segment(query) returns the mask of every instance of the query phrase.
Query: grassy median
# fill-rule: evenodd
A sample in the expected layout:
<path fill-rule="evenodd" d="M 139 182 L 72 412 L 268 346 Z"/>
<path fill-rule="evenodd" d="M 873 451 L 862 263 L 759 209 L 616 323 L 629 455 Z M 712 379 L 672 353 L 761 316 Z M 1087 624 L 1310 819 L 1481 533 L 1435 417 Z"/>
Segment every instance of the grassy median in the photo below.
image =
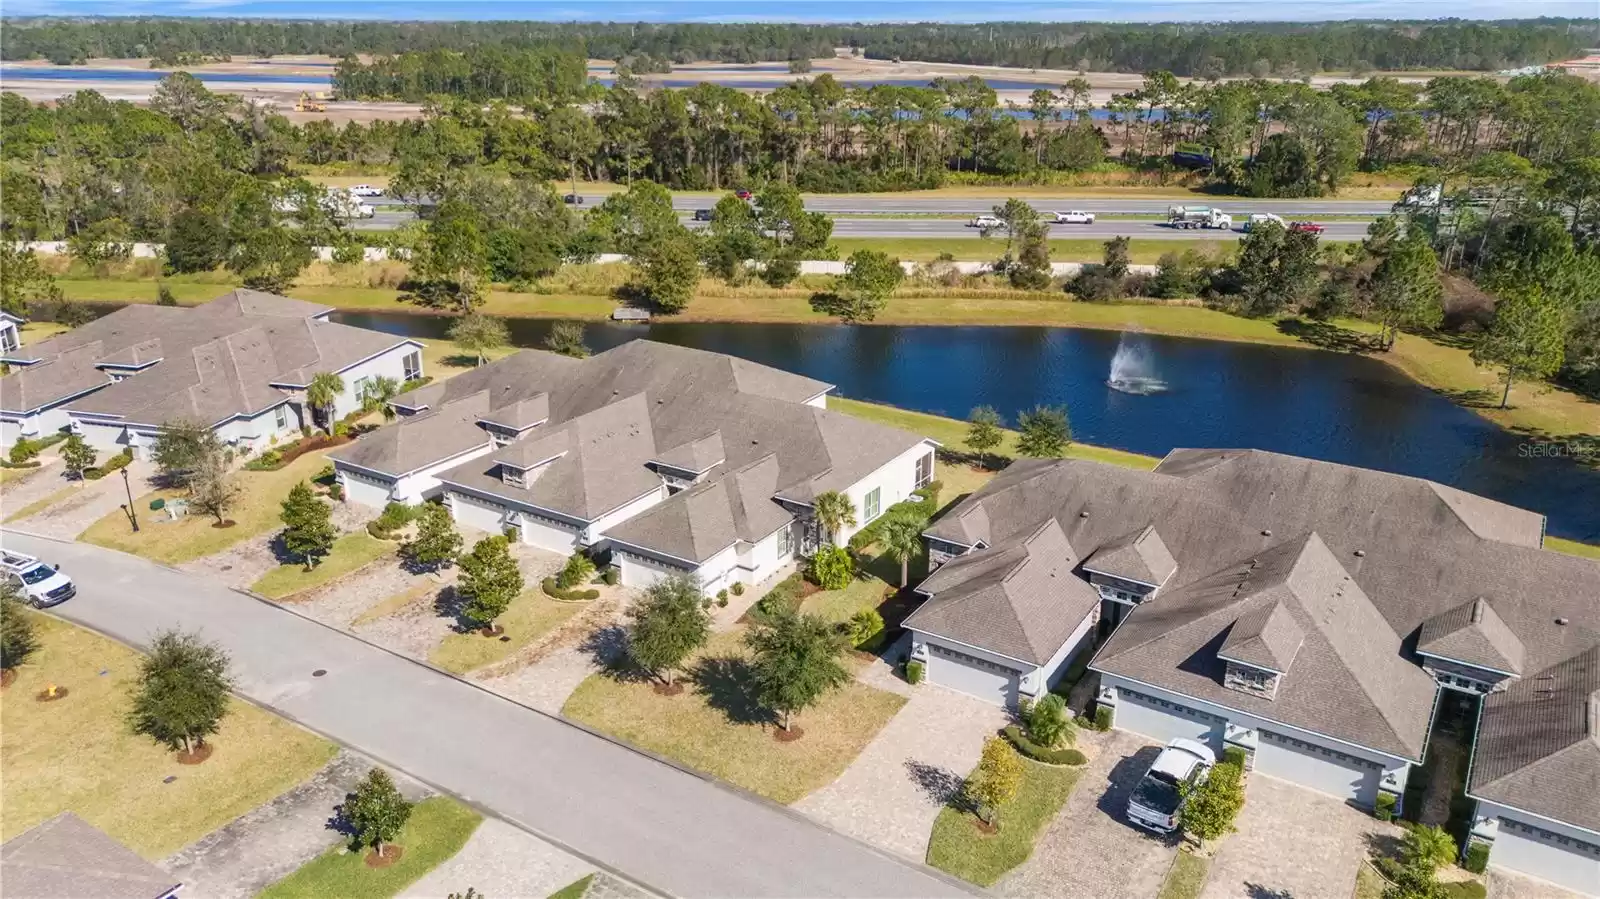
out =
<path fill-rule="evenodd" d="M 495 626 L 504 629 L 504 634 L 489 638 L 476 631 L 449 634 L 428 656 L 431 663 L 454 673 L 463 674 L 503 660 L 558 628 L 584 608 L 587 603 L 557 601 L 545 595 L 540 587 L 536 585 L 518 596 L 495 622 Z"/>
<path fill-rule="evenodd" d="M 1023 758 L 1024 776 L 1016 797 L 1000 808 L 997 818 L 998 830 L 990 835 L 980 831 L 976 814 L 964 807 L 947 806 L 938 813 L 931 835 L 926 860 L 929 865 L 981 886 L 989 886 L 1029 858 L 1039 835 L 1060 810 L 1080 776 L 1080 769 L 1044 765 Z"/>

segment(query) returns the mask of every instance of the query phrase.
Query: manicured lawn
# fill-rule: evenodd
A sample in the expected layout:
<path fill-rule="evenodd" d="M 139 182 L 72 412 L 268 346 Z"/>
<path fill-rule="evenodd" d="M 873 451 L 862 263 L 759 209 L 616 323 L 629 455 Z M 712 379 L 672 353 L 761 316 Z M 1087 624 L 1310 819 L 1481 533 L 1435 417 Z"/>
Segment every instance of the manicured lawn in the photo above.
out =
<path fill-rule="evenodd" d="M 502 660 L 563 624 L 586 605 L 581 602 L 563 602 L 550 599 L 537 585 L 525 591 L 513 601 L 507 610 L 495 623 L 506 632 L 500 637 L 484 637 L 479 632 L 449 634 L 430 654 L 428 661 L 451 672 L 462 674 Z"/>
<path fill-rule="evenodd" d="M 548 899 L 582 899 L 596 875 L 590 874 L 552 894 Z"/>
<path fill-rule="evenodd" d="M 273 599 L 285 597 L 326 583 L 354 571 L 396 550 L 396 543 L 375 538 L 363 530 L 340 537 L 336 540 L 329 555 L 308 572 L 302 563 L 284 564 L 266 573 L 250 588 L 255 592 Z"/>
<path fill-rule="evenodd" d="M 176 521 L 166 520 L 165 513 L 148 512 L 150 501 L 156 498 L 182 498 L 182 491 L 161 490 L 135 498 L 135 505 L 140 515 L 142 530 L 132 533 L 122 510 L 113 511 L 93 524 L 79 536 L 80 540 L 146 557 L 156 561 L 174 564 L 217 553 L 240 541 L 257 537 L 280 528 L 281 502 L 297 482 L 313 479 L 326 464 L 323 452 L 313 452 L 299 457 L 280 470 L 270 472 L 238 471 L 235 476 L 241 489 L 239 500 L 227 516 L 237 524 L 228 528 L 214 528 L 211 516 L 191 514 Z"/>
<path fill-rule="evenodd" d="M 1211 864 L 1210 859 L 1181 850 L 1177 855 L 1172 866 L 1169 870 L 1158 899 L 1197 899 L 1206 882 Z"/>
<path fill-rule="evenodd" d="M 966 422 L 862 401 L 830 397 L 828 403 L 830 409 L 925 435 L 939 442 L 948 450 L 964 453 L 973 452 L 965 442 L 969 427 Z M 1148 470 L 1153 468 L 1160 461 L 1149 456 L 1073 442 L 1067 449 L 1066 457 L 1092 460 Z M 1015 456 L 1016 431 L 1006 430 L 1002 445 L 991 452 L 1001 459 L 1002 465 Z M 936 468 L 934 476 L 946 485 L 940 501 L 952 499 L 957 495 L 957 484 L 945 475 L 954 466 L 942 465 Z"/>
<path fill-rule="evenodd" d="M 1544 544 L 1546 549 L 1592 559 L 1600 560 L 1600 546 L 1554 537 L 1546 537 Z"/>
<path fill-rule="evenodd" d="M 603 672 L 586 679 L 565 703 L 563 716 L 781 803 L 789 804 L 835 780 L 904 703 L 905 698 L 852 681 L 797 717 L 796 724 L 805 734 L 795 742 L 781 743 L 774 738 L 775 725 L 755 703 L 742 629 L 715 635 L 702 654 L 693 677 L 682 694 L 670 697 L 658 695 L 646 681 L 619 679 Z"/>
<path fill-rule="evenodd" d="M 365 610 L 350 623 L 352 627 L 372 622 L 394 614 L 426 596 L 434 595 L 439 588 L 437 584 L 426 582 L 394 594 Z"/>
<path fill-rule="evenodd" d="M 451 798 L 435 797 L 417 803 L 395 844 L 403 849 L 400 859 L 389 867 L 371 868 L 364 862 L 368 849 L 349 853 L 344 844 L 334 846 L 287 877 L 259 893 L 257 899 L 384 899 L 395 895 L 456 854 L 466 843 L 483 819 L 477 812 Z"/>
<path fill-rule="evenodd" d="M 47 615 L 34 614 L 43 647 L 25 666 L 0 700 L 5 726 L 0 729 L 0 802 L 5 809 L 2 840 L 69 809 L 150 860 L 159 860 L 295 786 L 323 767 L 336 753 L 336 746 L 241 700 L 234 700 L 220 732 L 211 739 L 215 753 L 200 766 L 179 766 L 168 748 L 128 730 L 129 693 L 141 657 L 128 648 Z M 33 700 L 50 683 L 68 689 L 67 697 L 46 704 Z"/>
<path fill-rule="evenodd" d="M 1017 796 L 999 811 L 998 818 L 999 830 L 994 834 L 984 834 L 978 828 L 978 819 L 969 811 L 948 806 L 940 811 L 933 828 L 926 859 L 928 864 L 980 886 L 990 886 L 1006 873 L 1028 859 L 1038 835 L 1064 804 L 1080 775 L 1079 769 L 1047 766 L 1024 759 L 1025 775 Z"/>
<path fill-rule="evenodd" d="M 860 610 L 878 607 L 884 600 L 886 591 L 891 585 L 880 577 L 870 575 L 854 579 L 844 590 L 820 591 L 805 598 L 801 607 L 802 611 L 820 616 L 833 622 L 845 622 Z M 898 566 L 885 560 L 883 570 L 894 569 L 896 579 L 894 583 L 898 585 Z"/>

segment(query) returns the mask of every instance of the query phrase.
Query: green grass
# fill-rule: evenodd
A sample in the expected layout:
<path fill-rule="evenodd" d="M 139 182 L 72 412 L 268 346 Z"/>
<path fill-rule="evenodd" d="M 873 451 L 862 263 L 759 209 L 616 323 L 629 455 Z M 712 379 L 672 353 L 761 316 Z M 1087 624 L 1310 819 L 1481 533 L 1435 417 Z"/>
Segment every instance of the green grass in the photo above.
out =
<path fill-rule="evenodd" d="M 251 587 L 253 591 L 269 598 L 278 599 L 321 585 L 359 569 L 394 551 L 396 545 L 390 541 L 378 540 L 363 530 L 340 537 L 336 540 L 329 555 L 308 572 L 301 563 L 284 564 L 266 573 Z"/>
<path fill-rule="evenodd" d="M 876 576 L 870 575 L 854 579 L 842 590 L 819 591 L 805 598 L 801 607 L 802 611 L 820 616 L 830 621 L 841 622 L 847 621 L 857 612 L 864 609 L 877 608 L 882 602 L 889 583 Z M 899 566 L 893 566 L 897 577 Z"/>
<path fill-rule="evenodd" d="M 0 803 L 4 808 L 2 839 L 7 839 L 61 812 L 70 810 L 148 859 L 157 861 L 294 787 L 322 768 L 338 750 L 333 744 L 245 702 L 234 700 L 218 734 L 210 739 L 214 754 L 200 766 L 179 766 L 166 746 L 132 733 L 126 724 L 130 693 L 140 662 L 139 653 L 48 615 L 29 613 L 43 648 L 20 668 L 17 680 L 0 695 L 0 758 L 5 776 L 0 779 Z M 51 703 L 34 702 L 34 696 L 52 684 L 68 689 L 67 697 Z"/>
<path fill-rule="evenodd" d="M 566 701 L 563 716 L 783 804 L 789 804 L 835 780 L 904 704 L 905 698 L 854 681 L 826 695 L 817 705 L 797 716 L 795 724 L 805 732 L 800 739 L 785 744 L 774 739 L 774 725 L 754 701 L 742 629 L 716 634 L 702 653 L 683 694 L 668 697 L 657 694 L 649 683 L 599 674 L 588 677 Z"/>
<path fill-rule="evenodd" d="M 4 523 L 20 521 L 33 516 L 62 501 L 83 488 L 84 482 L 75 482 L 6 515 L 4 519 Z M 8 472 L 12 469 L 0 469 L 0 472 Z"/>
<path fill-rule="evenodd" d="M 1591 559 L 1600 560 L 1600 546 L 1556 537 L 1546 537 L 1544 543 L 1545 548 L 1554 551 Z"/>
<path fill-rule="evenodd" d="M 548 899 L 582 899 L 596 875 L 590 874 L 552 894 Z"/>
<path fill-rule="evenodd" d="M 537 585 L 517 597 L 495 623 L 506 632 L 500 637 L 486 637 L 477 632 L 449 634 L 430 654 L 429 662 L 454 673 L 462 674 L 502 660 L 558 627 L 580 611 L 584 603 L 558 602 L 545 595 Z"/>
<path fill-rule="evenodd" d="M 416 804 L 408 821 L 395 844 L 403 849 L 400 859 L 387 868 L 369 868 L 364 861 L 368 850 L 348 852 L 343 844 L 334 846 L 293 873 L 259 893 L 257 899 L 381 899 L 394 896 L 458 852 L 467 842 L 483 819 L 477 812 L 448 797 L 435 797 Z"/>
<path fill-rule="evenodd" d="M 1352 899 L 1382 899 L 1387 885 L 1384 879 L 1371 864 L 1363 863 L 1358 870 L 1353 892 Z"/>
<path fill-rule="evenodd" d="M 1181 850 L 1177 855 L 1159 894 L 1157 899 L 1196 899 L 1200 894 L 1206 882 L 1211 864 L 1211 859 Z"/>
<path fill-rule="evenodd" d="M 1065 803 L 1081 773 L 1079 769 L 1049 766 L 1023 759 L 1024 777 L 1017 796 L 998 812 L 998 832 L 986 835 L 978 829 L 978 819 L 969 811 L 948 806 L 940 811 L 933 828 L 926 857 L 927 864 L 985 888 L 995 883 L 1005 874 L 1028 859 L 1038 836 Z"/>
<path fill-rule="evenodd" d="M 165 521 L 165 513 L 149 513 L 149 502 L 156 498 L 183 498 L 182 491 L 161 490 L 135 498 L 135 506 L 141 517 L 142 531 L 133 534 L 121 509 L 105 515 L 78 536 L 79 540 L 138 555 L 155 561 L 176 564 L 216 553 L 244 540 L 258 537 L 281 526 L 281 502 L 296 483 L 314 478 L 326 463 L 323 452 L 312 452 L 301 456 L 277 472 L 239 471 L 235 476 L 241 489 L 240 497 L 227 517 L 237 523 L 231 528 L 214 528 L 212 517 L 192 514 L 176 521 Z"/>

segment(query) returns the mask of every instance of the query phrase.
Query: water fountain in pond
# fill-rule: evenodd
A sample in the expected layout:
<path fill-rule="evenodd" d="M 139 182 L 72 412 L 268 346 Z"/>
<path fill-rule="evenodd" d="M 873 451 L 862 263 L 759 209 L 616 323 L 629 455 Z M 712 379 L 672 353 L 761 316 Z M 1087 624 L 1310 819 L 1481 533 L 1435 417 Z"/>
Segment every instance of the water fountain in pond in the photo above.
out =
<path fill-rule="evenodd" d="M 1124 333 L 1121 337 L 1111 363 L 1107 386 L 1120 392 L 1135 395 L 1147 395 L 1164 392 L 1168 389 L 1167 383 L 1156 375 L 1149 346 L 1138 336 Z"/>

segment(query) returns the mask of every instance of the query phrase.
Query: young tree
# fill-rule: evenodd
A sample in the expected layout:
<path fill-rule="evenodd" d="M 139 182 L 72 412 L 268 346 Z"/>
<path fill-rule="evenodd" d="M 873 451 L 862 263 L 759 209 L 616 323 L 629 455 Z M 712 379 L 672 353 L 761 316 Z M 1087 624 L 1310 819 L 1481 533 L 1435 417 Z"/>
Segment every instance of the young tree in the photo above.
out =
<path fill-rule="evenodd" d="M 585 328 L 581 322 L 560 321 L 555 323 L 543 344 L 545 349 L 558 354 L 580 359 L 587 358 L 590 354 L 590 349 L 584 344 Z"/>
<path fill-rule="evenodd" d="M 746 641 L 753 654 L 751 659 L 757 695 L 763 706 L 777 713 L 782 730 L 790 731 L 794 715 L 814 705 L 829 691 L 850 682 L 852 675 L 838 659 L 844 647 L 838 631 L 831 622 L 818 616 L 785 610 L 771 617 L 766 624 L 757 624 L 747 635 Z"/>
<path fill-rule="evenodd" d="M 1380 341 L 1386 351 L 1392 348 L 1402 327 L 1436 327 L 1443 318 L 1442 291 L 1437 259 L 1424 231 L 1417 227 L 1396 243 L 1373 272 L 1370 283 L 1373 306 L 1381 324 Z"/>
<path fill-rule="evenodd" d="M 1506 408 L 1513 383 L 1517 378 L 1545 378 L 1558 370 L 1563 363 L 1568 323 L 1564 310 L 1539 287 L 1529 286 L 1505 294 L 1497 303 L 1493 324 L 1473 349 L 1472 358 L 1478 365 L 1499 365 L 1504 371 L 1504 388 L 1500 408 Z"/>
<path fill-rule="evenodd" d="M 692 576 L 678 575 L 660 580 L 653 584 L 629 612 L 628 645 L 630 654 L 637 664 L 669 686 L 673 683 L 674 674 L 695 651 L 705 644 L 711 634 L 711 618 L 698 583 Z"/>
<path fill-rule="evenodd" d="M 368 379 L 363 386 L 360 398 L 362 409 L 366 412 L 379 411 L 385 420 L 393 420 L 398 413 L 389 405 L 393 399 L 400 394 L 400 382 L 392 377 L 380 375 Z"/>
<path fill-rule="evenodd" d="M 463 613 L 469 618 L 489 627 L 503 613 L 524 588 L 523 576 L 509 550 L 509 541 L 504 535 L 494 535 L 480 540 L 459 561 L 461 572 L 457 588 L 467 600 Z"/>
<path fill-rule="evenodd" d="M 814 517 L 823 530 L 825 539 L 831 542 L 842 529 L 855 526 L 857 522 L 855 506 L 846 494 L 836 491 L 827 491 L 814 497 L 813 506 Z"/>
<path fill-rule="evenodd" d="M 487 354 L 506 345 L 509 341 L 509 332 L 504 322 L 498 317 L 472 312 L 457 318 L 451 325 L 448 331 L 449 339 L 465 350 L 473 354 L 479 366 L 487 361 Z"/>
<path fill-rule="evenodd" d="M 1050 693 L 1033 705 L 1029 711 L 1026 723 L 1030 739 L 1042 746 L 1053 747 L 1066 740 L 1070 740 L 1075 732 L 1075 728 L 1067 709 L 1065 700 L 1058 694 Z"/>
<path fill-rule="evenodd" d="M 490 276 L 489 255 L 481 213 L 473 206 L 461 200 L 448 200 L 440 204 L 428 226 L 422 243 L 412 260 L 411 271 L 416 283 L 403 299 L 434 307 L 456 307 L 466 314 L 482 302 L 483 286 Z"/>
<path fill-rule="evenodd" d="M 0 670 L 11 671 L 23 664 L 38 649 L 39 643 L 19 588 L 10 581 L 0 581 Z"/>
<path fill-rule="evenodd" d="M 1197 785 L 1190 783 L 1179 784 L 1182 801 L 1179 811 L 1179 822 L 1183 829 L 1197 839 L 1203 849 L 1208 840 L 1218 839 L 1235 829 L 1233 822 L 1244 802 L 1242 771 L 1237 764 L 1222 763 L 1214 766 L 1204 783 Z"/>
<path fill-rule="evenodd" d="M 189 506 L 194 510 L 215 517 L 218 526 L 225 525 L 227 512 L 232 509 L 242 491 L 232 471 L 229 451 L 218 442 L 206 444 L 205 450 L 198 459 L 188 478 Z"/>
<path fill-rule="evenodd" d="M 1025 772 L 1022 760 L 1006 741 L 998 737 L 990 737 L 985 740 L 979 764 L 963 785 L 963 794 L 983 822 L 996 827 L 995 819 L 1000 808 L 1012 800 L 1018 792 Z"/>
<path fill-rule="evenodd" d="M 904 590 L 909 584 L 909 562 L 922 547 L 922 534 L 924 523 L 917 518 L 907 515 L 896 515 L 885 521 L 879 533 L 878 542 L 885 555 L 899 563 L 901 571 L 900 587 Z"/>
<path fill-rule="evenodd" d="M 1048 231 L 1043 224 L 1034 222 L 1012 232 L 1018 251 L 1017 259 L 1008 265 L 1006 273 L 1012 287 L 1022 290 L 1044 290 L 1050 288 L 1052 277 Z"/>
<path fill-rule="evenodd" d="M 1038 212 L 1027 201 L 1014 197 L 1009 199 L 1003 204 L 992 207 L 992 214 L 1004 224 L 1007 237 L 1007 257 L 1015 256 L 1017 247 L 1025 232 L 1043 231 Z"/>
<path fill-rule="evenodd" d="M 21 317 L 29 316 L 31 308 L 39 304 L 52 305 L 61 302 L 62 294 L 52 275 L 41 267 L 37 255 L 29 249 L 15 248 L 9 238 L 0 242 L 0 310 Z"/>
<path fill-rule="evenodd" d="M 1066 408 L 1041 406 L 1019 415 L 1019 429 L 1018 450 L 1021 455 L 1033 458 L 1050 458 L 1062 456 L 1071 441 L 1072 434 Z"/>
<path fill-rule="evenodd" d="M 175 307 L 179 305 L 178 301 L 169 286 L 164 283 L 158 283 L 157 288 L 157 305 L 165 307 Z"/>
<path fill-rule="evenodd" d="M 188 419 L 180 419 L 164 423 L 156 438 L 152 453 L 158 472 L 166 483 L 179 487 L 187 486 L 201 459 L 210 454 L 221 451 L 221 443 L 213 430 L 200 422 Z"/>
<path fill-rule="evenodd" d="M 331 550 L 337 537 L 337 532 L 331 521 L 331 508 L 315 495 L 306 481 L 299 481 L 281 504 L 280 519 L 284 525 L 281 538 L 284 549 L 289 555 L 300 559 L 308 572 Z"/>
<path fill-rule="evenodd" d="M 174 631 L 159 633 L 142 663 L 133 691 L 129 721 L 135 733 L 145 734 L 176 749 L 192 752 L 205 744 L 205 739 L 216 732 L 228 710 L 232 681 L 228 673 L 229 658 L 218 645 L 205 642 L 196 634 Z"/>
<path fill-rule="evenodd" d="M 701 272 L 697 239 L 688 229 L 676 224 L 672 227 L 659 230 L 633 258 L 641 276 L 639 287 L 644 296 L 660 310 L 667 313 L 679 312 L 686 308 L 698 286 Z"/>
<path fill-rule="evenodd" d="M 980 406 L 973 409 L 969 415 L 969 429 L 966 442 L 989 467 L 993 467 L 990 452 L 1003 442 L 1003 419 L 992 406 Z"/>
<path fill-rule="evenodd" d="M 414 567 L 421 570 L 433 571 L 456 562 L 464 542 L 457 530 L 450 510 L 440 503 L 427 503 L 422 506 L 417 519 L 417 530 L 414 538 L 403 546 L 401 552 L 404 558 Z"/>
<path fill-rule="evenodd" d="M 385 769 L 374 767 L 347 798 L 341 809 L 341 816 L 353 831 L 356 848 L 371 846 L 381 858 L 385 856 L 387 845 L 397 838 L 411 815 L 412 803 L 406 800 Z"/>
<path fill-rule="evenodd" d="M 331 433 L 337 399 L 346 389 L 345 381 L 335 372 L 319 372 L 313 376 L 305 391 L 305 402 L 313 409 L 313 417 L 320 420 L 324 429 Z"/>
<path fill-rule="evenodd" d="M 86 443 L 80 434 L 74 432 L 69 435 L 62 446 L 61 455 L 66 471 L 74 478 L 82 479 L 85 470 L 94 466 L 97 456 L 95 449 Z"/>
<path fill-rule="evenodd" d="M 848 258 L 846 272 L 840 279 L 833 310 L 840 319 L 847 322 L 871 322 L 885 306 L 889 296 L 902 282 L 904 275 L 899 260 L 879 251 L 858 250 Z"/>

